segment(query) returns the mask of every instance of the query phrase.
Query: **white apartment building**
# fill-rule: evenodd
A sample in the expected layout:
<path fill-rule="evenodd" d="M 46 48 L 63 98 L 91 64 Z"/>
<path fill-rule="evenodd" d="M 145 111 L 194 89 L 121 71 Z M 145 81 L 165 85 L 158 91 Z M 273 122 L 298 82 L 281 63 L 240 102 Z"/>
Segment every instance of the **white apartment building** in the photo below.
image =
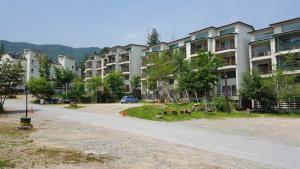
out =
<path fill-rule="evenodd" d="M 7 53 L 2 56 L 1 61 L 3 62 L 8 60 L 12 62 L 14 64 L 16 64 L 20 62 L 23 67 L 25 74 L 25 78 L 27 82 L 31 79 L 40 77 L 39 68 L 39 55 L 40 57 L 42 53 L 43 52 L 30 49 L 24 49 L 24 53 Z M 55 73 L 54 68 L 55 67 L 66 69 L 73 71 L 73 73 L 78 75 L 80 78 L 81 74 L 81 70 L 78 68 L 76 68 L 76 62 L 75 58 L 69 56 L 59 55 L 57 61 L 52 61 L 52 63 L 50 71 L 50 78 L 54 78 L 55 77 Z"/>
<path fill-rule="evenodd" d="M 140 76 L 140 68 L 142 64 L 141 56 L 143 55 L 143 51 L 146 47 L 142 45 L 130 44 L 125 46 L 116 46 L 111 48 L 105 53 L 101 55 L 95 55 L 88 58 L 85 62 L 85 80 L 89 79 L 96 76 L 103 78 L 108 74 L 114 71 L 121 71 L 124 76 L 125 82 L 125 92 L 131 92 L 130 80 L 135 76 Z"/>
<path fill-rule="evenodd" d="M 229 95 L 231 99 L 240 100 L 238 92 L 240 88 L 242 80 L 244 74 L 249 71 L 249 59 L 248 44 L 250 41 L 250 35 L 247 33 L 255 30 L 252 26 L 242 22 L 235 22 L 230 24 L 219 27 L 210 27 L 206 28 L 190 33 L 189 36 L 184 38 L 167 43 L 163 43 L 150 47 L 145 51 L 144 55 L 143 60 L 146 60 L 149 53 L 154 52 L 160 52 L 166 50 L 172 50 L 177 48 L 185 53 L 188 61 L 192 62 L 195 57 L 200 49 L 205 51 L 209 51 L 218 55 L 221 57 L 224 57 L 224 62 L 223 66 L 219 68 L 220 73 L 219 78 L 219 82 L 215 91 L 219 95 L 223 95 L 225 90 L 224 77 L 226 73 L 227 77 L 227 80 Z M 142 78 L 142 94 L 143 96 L 151 94 L 151 92 L 147 90 L 146 82 L 147 78 Z M 147 65 L 143 65 L 141 68 L 142 75 L 146 73 L 147 69 Z"/>
<path fill-rule="evenodd" d="M 295 71 L 285 71 L 286 74 L 291 74 L 296 75 L 300 80 L 300 18 L 293 19 L 271 24 L 270 27 L 265 28 L 250 32 L 249 33 L 251 36 L 251 41 L 249 44 L 250 67 L 251 71 L 254 70 L 259 73 L 263 77 L 267 77 L 271 74 L 274 69 L 274 65 L 280 67 L 284 69 L 287 68 L 294 68 Z M 295 54 L 296 58 L 296 63 L 288 65 L 284 65 L 284 61 L 285 59 L 284 55 L 290 53 Z"/>

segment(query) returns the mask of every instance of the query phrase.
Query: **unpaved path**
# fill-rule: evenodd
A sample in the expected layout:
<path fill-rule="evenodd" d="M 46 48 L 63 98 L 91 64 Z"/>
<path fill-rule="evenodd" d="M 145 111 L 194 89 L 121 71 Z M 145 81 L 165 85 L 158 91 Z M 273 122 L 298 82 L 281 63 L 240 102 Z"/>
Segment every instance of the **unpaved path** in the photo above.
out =
<path fill-rule="evenodd" d="M 278 167 L 289 168 L 299 168 L 300 162 L 298 158 L 300 155 L 300 150 L 298 146 L 272 142 L 268 140 L 246 136 L 214 132 L 204 128 L 192 128 L 187 125 L 175 123 L 155 122 L 131 118 L 124 118 L 117 115 L 116 112 L 107 113 L 106 109 L 109 105 L 105 105 L 96 114 L 87 110 L 69 110 L 53 106 L 45 106 L 35 105 L 35 108 L 39 109 L 38 117 L 46 117 L 55 121 L 65 121 L 66 125 L 74 122 L 74 126 L 69 125 L 63 127 L 60 134 L 58 129 L 53 131 L 54 137 L 52 141 L 50 135 L 45 138 L 50 139 L 49 143 L 55 143 L 55 140 L 64 140 L 63 143 L 68 142 L 73 145 L 80 145 L 85 148 L 91 146 L 93 142 L 84 144 L 82 138 L 88 136 L 80 134 L 90 133 L 88 131 L 98 130 L 98 132 L 92 132 L 99 138 L 97 133 L 114 133 L 107 138 L 115 138 L 102 146 L 106 145 L 111 152 L 118 152 L 120 144 L 126 145 L 124 154 L 130 149 L 130 145 L 140 146 L 135 150 L 148 150 L 147 145 L 161 156 L 163 160 L 159 164 L 160 158 L 152 159 L 149 162 L 150 168 L 158 168 L 153 165 L 164 166 L 161 168 L 182 168 L 186 165 L 190 168 L 198 168 L 202 165 L 205 168 L 217 167 L 226 168 L 262 168 L 267 167 L 274 168 Z M 142 159 L 141 163 L 136 165 L 149 163 L 141 158 L 152 151 L 139 153 L 132 159 L 134 161 Z M 22 103 L 16 104 L 16 100 L 7 102 L 8 107 L 21 109 Z M 63 132 L 70 131 L 66 128 L 74 128 L 76 124 L 80 127 L 67 137 L 63 136 Z M 99 146 L 98 142 L 102 142 L 103 138 L 95 142 L 95 146 Z M 124 133 L 125 140 L 122 141 L 122 133 Z M 139 138 L 147 140 L 144 144 Z M 190 148 L 175 145 L 177 144 L 190 147 Z M 118 153 L 122 160 L 122 153 Z M 73 142 L 76 138 L 72 137 L 77 137 L 78 140 Z M 87 126 L 84 131 L 83 126 Z M 177 149 L 182 147 L 182 151 Z M 85 139 L 86 142 L 91 139 Z M 116 145 L 115 151 L 113 145 Z M 179 165 L 182 160 L 182 166 Z M 162 165 L 166 162 L 166 166 Z M 159 150 L 164 150 L 159 153 Z"/>

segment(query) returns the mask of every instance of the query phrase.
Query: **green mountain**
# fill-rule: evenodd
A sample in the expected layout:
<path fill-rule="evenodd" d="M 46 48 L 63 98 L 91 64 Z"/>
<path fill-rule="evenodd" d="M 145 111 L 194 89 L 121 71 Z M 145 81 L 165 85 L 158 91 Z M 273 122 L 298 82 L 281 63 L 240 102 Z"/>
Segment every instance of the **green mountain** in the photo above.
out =
<path fill-rule="evenodd" d="M 66 55 L 75 57 L 77 61 L 78 61 L 86 56 L 84 55 L 89 55 L 95 53 L 93 52 L 97 52 L 97 53 L 101 51 L 101 49 L 97 47 L 75 48 L 62 45 L 56 45 L 58 44 L 50 45 L 47 44 L 43 45 L 38 45 L 25 42 L 12 42 L 4 40 L 3 39 L 4 45 L 5 47 L 8 52 L 23 52 L 23 49 L 34 49 L 39 50 L 44 52 L 48 55 L 51 60 L 51 58 L 55 58 L 59 55 Z"/>

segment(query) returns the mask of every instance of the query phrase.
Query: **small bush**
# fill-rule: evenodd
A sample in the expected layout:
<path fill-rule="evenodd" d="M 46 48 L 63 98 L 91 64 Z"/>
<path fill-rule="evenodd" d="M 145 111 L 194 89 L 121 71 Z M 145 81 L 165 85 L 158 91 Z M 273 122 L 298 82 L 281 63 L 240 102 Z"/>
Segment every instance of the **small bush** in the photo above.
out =
<path fill-rule="evenodd" d="M 215 106 L 217 110 L 217 111 L 224 112 L 226 111 L 226 101 L 225 97 L 221 96 L 214 98 Z"/>

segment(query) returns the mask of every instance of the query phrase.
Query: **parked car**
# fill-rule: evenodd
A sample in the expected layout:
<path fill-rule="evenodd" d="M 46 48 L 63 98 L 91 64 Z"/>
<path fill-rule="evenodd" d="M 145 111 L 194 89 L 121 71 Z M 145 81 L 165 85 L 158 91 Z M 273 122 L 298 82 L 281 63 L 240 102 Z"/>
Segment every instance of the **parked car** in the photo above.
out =
<path fill-rule="evenodd" d="M 123 96 L 121 100 L 122 105 L 123 104 L 126 103 L 138 103 L 138 99 L 134 97 L 130 96 Z"/>

